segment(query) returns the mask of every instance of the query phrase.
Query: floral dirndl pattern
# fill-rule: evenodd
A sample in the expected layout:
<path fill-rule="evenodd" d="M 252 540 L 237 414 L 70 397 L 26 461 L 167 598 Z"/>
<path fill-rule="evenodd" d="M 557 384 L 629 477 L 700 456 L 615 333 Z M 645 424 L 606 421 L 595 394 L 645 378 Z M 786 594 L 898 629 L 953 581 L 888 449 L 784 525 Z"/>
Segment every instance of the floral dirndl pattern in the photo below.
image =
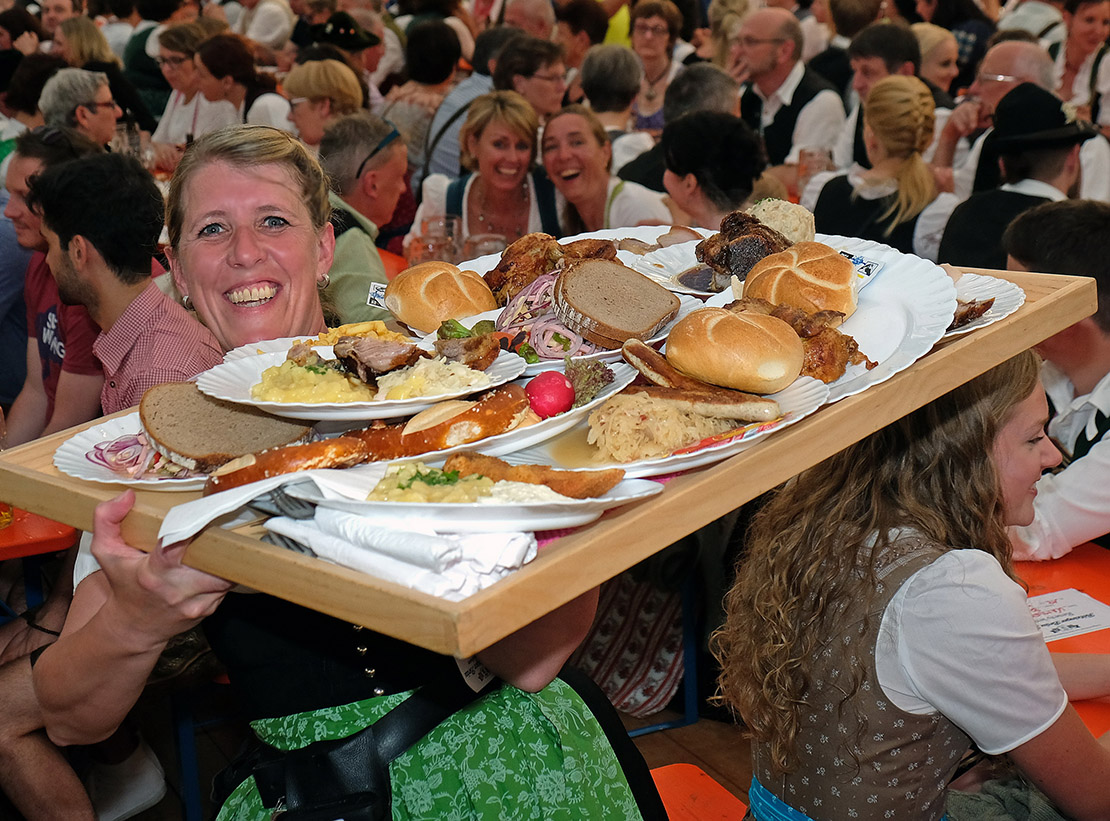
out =
<path fill-rule="evenodd" d="M 639 810 L 617 759 L 591 711 L 569 685 L 557 679 L 539 693 L 526 693 L 507 684 L 449 717 L 415 745 L 390 764 L 393 821 L 446 821 L 450 819 L 529 819 L 640 818 Z M 316 741 L 343 738 L 374 722 L 411 694 L 400 693 L 330 708 L 252 722 L 253 731 L 263 741 L 282 750 L 298 749 Z M 217 821 L 270 821 L 273 809 L 263 807 L 252 777 L 238 785 L 217 815 Z"/>

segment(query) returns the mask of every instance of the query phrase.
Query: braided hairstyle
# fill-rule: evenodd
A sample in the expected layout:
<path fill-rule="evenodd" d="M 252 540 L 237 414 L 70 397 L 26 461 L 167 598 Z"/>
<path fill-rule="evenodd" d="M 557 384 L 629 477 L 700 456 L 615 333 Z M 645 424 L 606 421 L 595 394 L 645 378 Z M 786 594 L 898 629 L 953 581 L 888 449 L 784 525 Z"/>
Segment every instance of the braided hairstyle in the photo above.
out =
<path fill-rule="evenodd" d="M 882 219 L 890 218 L 885 234 L 889 235 L 897 225 L 915 217 L 936 197 L 937 192 L 934 178 L 922 155 L 934 138 L 935 106 L 931 92 L 921 80 L 912 76 L 894 75 L 883 79 L 874 84 L 864 105 L 863 114 L 865 122 L 888 155 L 902 161 L 895 176 L 898 187 L 896 197 L 890 208 L 882 215 Z"/>

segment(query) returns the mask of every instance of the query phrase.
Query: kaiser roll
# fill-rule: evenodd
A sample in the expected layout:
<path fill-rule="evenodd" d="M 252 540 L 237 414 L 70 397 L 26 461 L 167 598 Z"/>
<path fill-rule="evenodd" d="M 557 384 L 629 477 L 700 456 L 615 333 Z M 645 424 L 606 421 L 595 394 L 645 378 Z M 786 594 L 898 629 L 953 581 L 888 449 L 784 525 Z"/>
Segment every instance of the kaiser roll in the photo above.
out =
<path fill-rule="evenodd" d="M 836 310 L 849 317 L 856 309 L 858 280 L 852 263 L 829 246 L 815 242 L 799 242 L 783 251 L 766 257 L 753 266 L 746 279 L 743 290 L 744 297 L 762 298 L 774 304 L 789 305 L 812 313 L 822 310 Z"/>
<path fill-rule="evenodd" d="M 786 322 L 772 316 L 749 313 L 734 314 L 722 308 L 704 308 L 693 312 L 677 322 L 667 338 L 666 358 L 674 367 L 690 376 L 715 385 L 743 391 L 763 394 L 776 392 L 790 385 L 799 375 L 803 362 L 803 347 L 800 338 Z"/>
<path fill-rule="evenodd" d="M 412 329 L 427 333 L 435 331 L 444 320 L 473 316 L 497 308 L 496 300 L 482 277 L 473 271 L 464 271 L 447 262 L 432 261 L 416 265 L 401 272 L 386 286 L 384 303 L 397 319 Z"/>

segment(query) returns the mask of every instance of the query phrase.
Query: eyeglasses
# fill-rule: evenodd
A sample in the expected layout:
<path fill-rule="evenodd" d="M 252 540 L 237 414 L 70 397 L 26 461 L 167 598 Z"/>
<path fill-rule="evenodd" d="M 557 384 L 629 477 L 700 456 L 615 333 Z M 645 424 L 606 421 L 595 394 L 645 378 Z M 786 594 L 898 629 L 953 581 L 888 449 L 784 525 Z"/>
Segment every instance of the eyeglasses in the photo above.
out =
<path fill-rule="evenodd" d="M 565 83 L 566 81 L 565 74 L 545 74 L 534 73 L 528 76 L 531 78 L 554 83 Z"/>
<path fill-rule="evenodd" d="M 193 58 L 184 56 L 180 57 L 160 57 L 154 58 L 157 65 L 161 67 L 168 65 L 172 67 L 177 67 L 187 63 L 193 63 Z"/>
<path fill-rule="evenodd" d="M 109 100 L 101 102 L 95 101 L 79 104 L 94 111 L 98 110 L 102 106 L 113 108 L 117 107 L 117 104 L 114 98 L 109 98 Z"/>
<path fill-rule="evenodd" d="M 291 107 L 295 107 L 299 105 L 310 101 L 310 98 L 306 97 L 294 97 L 287 99 Z"/>
<path fill-rule="evenodd" d="M 397 128 L 390 123 L 391 127 L 391 131 L 374 147 L 360 164 L 356 172 L 355 179 L 360 178 L 367 163 L 387 146 L 396 139 L 400 137 L 400 133 Z"/>
<path fill-rule="evenodd" d="M 761 38 L 744 35 L 736 37 L 734 42 L 738 42 L 746 48 L 749 48 L 763 44 L 774 43 L 782 43 L 786 41 L 782 38 Z"/>
<path fill-rule="evenodd" d="M 1008 82 L 1018 82 L 1019 78 L 1011 75 L 997 74 L 991 74 L 980 72 L 976 74 L 976 80 L 981 83 L 992 82 L 997 82 L 1001 83 Z"/>
<path fill-rule="evenodd" d="M 636 22 L 633 27 L 633 33 L 644 35 L 651 35 L 659 37 L 669 36 L 669 27 L 662 25 L 654 25 L 643 22 Z"/>

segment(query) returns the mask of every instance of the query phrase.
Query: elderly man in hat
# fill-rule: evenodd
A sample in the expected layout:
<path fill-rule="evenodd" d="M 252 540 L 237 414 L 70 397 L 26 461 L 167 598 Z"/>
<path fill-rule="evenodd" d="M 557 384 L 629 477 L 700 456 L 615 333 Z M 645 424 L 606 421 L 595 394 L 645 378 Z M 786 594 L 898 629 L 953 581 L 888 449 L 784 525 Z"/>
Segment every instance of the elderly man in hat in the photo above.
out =
<path fill-rule="evenodd" d="M 1001 246 L 1001 238 L 1009 223 L 1023 212 L 1047 201 L 1063 201 L 1078 178 L 1080 144 L 1099 133 L 1093 124 L 1077 119 L 1074 110 L 1050 92 L 1030 83 L 1019 85 L 1003 97 L 995 109 L 993 131 L 987 138 L 981 161 L 992 161 L 996 156 L 1001 166 L 1004 183 L 998 188 L 977 193 L 955 208 L 945 228 L 938 254 L 939 261 L 970 267 L 1005 268 L 1006 256 Z"/>

